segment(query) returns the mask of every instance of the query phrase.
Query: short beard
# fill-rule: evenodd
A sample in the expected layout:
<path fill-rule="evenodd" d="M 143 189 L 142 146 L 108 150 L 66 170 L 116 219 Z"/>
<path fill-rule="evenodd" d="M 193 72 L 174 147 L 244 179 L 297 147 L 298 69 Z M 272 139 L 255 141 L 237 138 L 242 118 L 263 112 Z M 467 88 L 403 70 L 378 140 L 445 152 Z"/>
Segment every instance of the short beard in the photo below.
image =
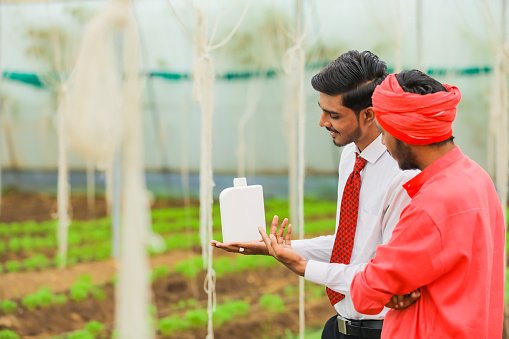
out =
<path fill-rule="evenodd" d="M 338 147 L 342 147 L 347 145 L 356 141 L 360 138 L 362 132 L 359 126 L 359 124 L 356 129 L 353 132 L 346 136 L 346 140 L 340 143 L 338 143 L 333 139 L 332 141 L 334 145 Z"/>
<path fill-rule="evenodd" d="M 395 148 L 396 148 L 395 153 L 397 153 L 393 155 L 396 159 L 401 170 L 405 170 L 418 169 L 417 163 L 415 159 L 415 156 L 411 148 L 400 140 L 396 139 Z"/>

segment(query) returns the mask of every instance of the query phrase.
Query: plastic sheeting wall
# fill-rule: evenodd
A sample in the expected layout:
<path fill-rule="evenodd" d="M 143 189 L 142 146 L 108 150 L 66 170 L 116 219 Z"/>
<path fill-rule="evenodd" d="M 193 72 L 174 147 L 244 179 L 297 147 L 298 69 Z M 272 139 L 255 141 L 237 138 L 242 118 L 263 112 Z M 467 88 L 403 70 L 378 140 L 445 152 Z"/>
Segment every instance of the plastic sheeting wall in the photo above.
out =
<path fill-rule="evenodd" d="M 486 165 L 486 137 L 488 122 L 488 104 L 491 74 L 461 75 L 471 68 L 491 67 L 493 60 L 491 25 L 500 24 L 489 13 L 482 1 L 423 1 L 421 36 L 416 28 L 416 1 L 349 1 L 311 1 L 306 4 L 306 26 L 309 54 L 317 42 L 329 49 L 322 61 L 326 62 L 348 49 L 372 50 L 394 67 L 400 64 L 405 68 L 442 69 L 450 72 L 437 77 L 441 81 L 458 84 L 464 95 L 454 128 L 457 142 L 467 154 L 482 165 Z M 235 173 L 237 166 L 237 124 L 246 107 L 251 88 L 259 86 L 260 94 L 255 113 L 242 137 L 246 142 L 247 174 L 286 173 L 288 161 L 287 129 L 283 110 L 284 87 L 282 77 L 262 78 L 217 80 L 213 154 L 214 171 L 218 173 Z M 199 167 L 200 113 L 192 99 L 191 80 L 169 80 L 147 77 L 144 111 L 146 162 L 148 169 L 179 171 L 184 164 L 197 173 Z M 11 127 L 13 158 L 7 147 L 7 135 L 3 129 L 0 135 L 0 154 L 2 167 L 16 167 L 22 169 L 56 169 L 57 151 L 54 106 L 49 90 L 4 79 L 1 88 L 4 105 L 0 117 L 4 127 L 7 120 Z M 69 18 L 69 11 L 90 12 L 102 5 L 103 1 L 76 1 L 65 4 L 51 1 L 44 4 L 0 4 L 0 64 L 5 72 L 47 73 L 47 65 L 28 56 L 26 51 L 31 45 L 26 33 L 29 28 L 61 27 L 77 40 L 81 26 Z M 191 68 L 192 45 L 165 0 L 137 1 L 137 15 L 141 27 L 144 67 L 148 71 L 160 71 L 188 74 Z M 319 110 L 315 91 L 308 85 L 306 89 L 307 106 L 306 141 L 306 168 L 311 172 L 332 173 L 336 171 L 340 150 L 332 144 L 327 131 L 318 127 Z M 275 4 L 268 1 L 254 1 L 239 33 L 255 29 L 268 13 L 280 13 L 282 22 L 291 20 L 293 14 L 292 1 L 282 1 Z M 211 9 L 218 19 L 217 41 L 234 25 L 246 2 L 240 1 L 219 1 Z M 256 71 L 260 69 L 239 64 L 231 51 L 217 51 L 218 73 Z M 172 1 L 176 11 L 188 29 L 192 29 L 191 8 L 187 1 Z M 84 162 L 70 152 L 71 168 L 84 169 Z M 319 68 L 310 68 L 306 75 L 307 81 Z M 257 43 L 261 47 L 266 36 L 260 35 Z M 257 51 L 263 59 L 264 48 Z"/>

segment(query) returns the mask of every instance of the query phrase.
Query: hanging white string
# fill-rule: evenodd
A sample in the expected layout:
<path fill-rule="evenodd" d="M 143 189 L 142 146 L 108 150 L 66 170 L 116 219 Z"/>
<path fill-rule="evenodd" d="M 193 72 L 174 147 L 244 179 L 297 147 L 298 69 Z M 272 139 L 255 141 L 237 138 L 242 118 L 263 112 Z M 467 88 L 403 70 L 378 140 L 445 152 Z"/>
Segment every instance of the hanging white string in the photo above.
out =
<path fill-rule="evenodd" d="M 58 244 L 58 251 L 59 267 L 61 268 L 66 267 L 68 243 L 67 239 L 70 222 L 69 212 L 69 195 L 70 187 L 68 177 L 67 154 L 67 142 L 66 142 L 64 114 L 67 109 L 67 91 L 64 85 L 62 86 L 58 93 L 58 99 L 61 104 L 57 112 L 58 150 L 58 193 L 57 197 L 58 223 L 58 230 L 57 234 Z"/>
<path fill-rule="evenodd" d="M 112 211 L 113 183 L 113 161 L 110 162 L 106 164 L 103 164 L 102 169 L 104 173 L 105 181 L 105 201 L 107 212 L 108 215 L 112 215 Z"/>
<path fill-rule="evenodd" d="M 205 290 L 208 296 L 208 316 L 207 339 L 214 339 L 213 326 L 213 315 L 216 305 L 215 282 L 215 272 L 212 267 L 213 257 L 212 248 L 209 243 L 213 235 L 213 221 L 212 217 L 213 193 L 212 144 L 212 121 L 214 106 L 214 86 L 215 70 L 213 60 L 209 53 L 214 48 L 218 48 L 224 45 L 233 37 L 245 15 L 246 9 L 234 29 L 219 43 L 211 47 L 208 31 L 207 21 L 202 8 L 195 5 L 196 21 L 196 29 L 194 38 L 193 93 L 201 108 L 201 145 L 200 168 L 200 238 L 204 265 L 207 269 L 207 275 L 205 281 Z"/>
<path fill-rule="evenodd" d="M 299 223 L 299 238 L 304 239 L 304 194 L 305 160 L 304 144 L 305 146 L 305 106 L 304 83 L 305 60 L 303 18 L 303 4 L 301 0 L 296 0 L 295 12 L 296 22 L 294 44 L 287 52 L 286 55 L 284 68 L 287 75 L 287 86 L 289 86 L 289 95 L 287 95 L 288 100 L 292 100 L 286 106 L 288 110 L 287 117 L 290 123 L 290 137 L 289 142 L 290 152 L 290 168 L 289 179 L 291 218 Z M 305 287 L 303 277 L 299 277 L 299 338 L 303 339 L 305 331 Z M 295 120 L 295 111 L 297 117 Z"/>
<path fill-rule="evenodd" d="M 396 31 L 394 35 L 395 47 L 395 62 L 394 66 L 395 72 L 399 72 L 403 69 L 402 54 L 402 38 L 404 30 L 404 24 L 403 19 L 405 16 L 402 11 L 401 0 L 395 0 L 396 12 Z"/>
<path fill-rule="evenodd" d="M 220 42 L 216 44 L 209 47 L 209 51 L 211 51 L 219 48 L 223 46 L 228 42 L 229 42 L 238 30 L 244 19 L 247 12 L 250 7 L 252 1 L 248 2 L 243 11 L 239 19 L 234 27 L 226 37 Z M 212 44 L 212 38 L 210 43 Z"/>
<path fill-rule="evenodd" d="M 179 23 L 185 35 L 191 40 L 193 39 L 193 35 L 183 22 L 179 15 L 177 13 L 175 9 L 172 4 L 172 0 L 167 0 L 167 1 L 174 16 Z"/>
<path fill-rule="evenodd" d="M 86 167 L 86 175 L 87 207 L 88 211 L 94 215 L 95 215 L 95 171 L 94 173 L 95 167 L 92 162 L 88 161 L 87 160 Z"/>
<path fill-rule="evenodd" d="M 193 92 L 201 108 L 201 145 L 200 168 L 200 237 L 202 249 L 202 256 L 204 265 L 207 269 L 207 273 L 204 284 L 208 297 L 208 315 L 207 338 L 214 338 L 212 314 L 215 309 L 215 273 L 212 267 L 212 249 L 209 243 L 212 238 L 212 216 L 213 194 L 212 143 L 212 117 L 214 105 L 214 97 L 213 93 L 214 79 L 215 74 L 213 61 L 208 53 L 207 38 L 207 22 L 201 8 L 195 7 L 196 19 L 196 30 L 194 42 Z"/>
<path fill-rule="evenodd" d="M 56 119 L 57 127 L 58 153 L 58 170 L 57 193 L 57 210 L 58 224 L 57 231 L 58 253 L 58 265 L 61 269 L 67 265 L 68 238 L 68 230 L 71 223 L 71 219 L 69 215 L 70 207 L 70 185 L 68 175 L 67 144 L 67 139 L 65 133 L 65 115 L 68 108 L 67 95 L 67 87 L 63 83 L 66 71 L 69 67 L 67 58 L 65 56 L 61 39 L 56 30 L 51 30 L 49 38 L 53 53 L 50 61 L 52 68 L 57 75 L 56 81 L 50 77 L 45 80 L 57 97 L 57 100 L 60 104 L 57 109 Z M 49 0 L 44 3 L 49 11 L 50 1 Z"/>
<path fill-rule="evenodd" d="M 506 24 L 505 19 L 506 11 L 505 0 L 501 0 L 501 17 L 499 27 L 497 25 L 490 2 L 482 1 L 483 12 L 491 31 L 490 35 L 494 37 L 492 48 L 495 54 L 495 63 L 493 69 L 493 85 L 491 89 L 490 112 L 490 117 L 488 135 L 488 149 L 487 153 L 488 163 L 488 171 L 494 178 L 495 185 L 502 205 L 503 212 L 505 218 L 507 211 L 507 203 L 509 172 L 509 125 L 508 118 L 509 110 L 507 81 L 509 73 L 509 51 L 506 42 L 505 26 Z"/>
<path fill-rule="evenodd" d="M 423 8 L 424 4 L 422 0 L 416 0 L 416 10 L 415 14 L 416 20 L 416 34 L 415 38 L 416 44 L 416 68 L 421 69 L 423 66 L 423 57 L 422 53 L 423 49 L 422 50 L 423 40 L 422 28 L 423 22 Z"/>
<path fill-rule="evenodd" d="M 201 7 L 192 3 L 196 17 L 196 26 L 193 38 L 194 45 L 193 56 L 193 96 L 199 104 L 201 112 L 201 118 L 200 188 L 200 225 L 199 230 L 203 264 L 207 269 L 207 274 L 204 281 L 204 289 L 208 297 L 208 304 L 207 313 L 208 317 L 207 332 L 207 338 L 212 339 L 214 335 L 213 330 L 213 313 L 216 306 L 215 283 L 215 273 L 212 267 L 212 249 L 209 243 L 212 238 L 212 229 L 213 181 L 212 158 L 212 117 L 214 105 L 214 98 L 213 91 L 215 71 L 213 61 L 209 54 L 207 23 Z M 186 27 L 180 19 L 172 5 L 170 0 L 168 0 L 173 13 L 186 33 L 188 32 Z"/>
<path fill-rule="evenodd" d="M 509 73 L 509 63 L 508 56 L 501 47 L 497 54 L 493 72 L 493 81 L 491 101 L 490 120 L 490 130 L 489 135 L 491 140 L 490 145 L 490 153 L 494 155 L 494 163 L 493 165 L 495 177 L 495 185 L 503 208 L 504 216 L 506 212 L 508 190 L 509 162 L 509 151 L 508 146 L 509 142 L 508 133 L 508 116 L 509 110 L 507 80 Z"/>

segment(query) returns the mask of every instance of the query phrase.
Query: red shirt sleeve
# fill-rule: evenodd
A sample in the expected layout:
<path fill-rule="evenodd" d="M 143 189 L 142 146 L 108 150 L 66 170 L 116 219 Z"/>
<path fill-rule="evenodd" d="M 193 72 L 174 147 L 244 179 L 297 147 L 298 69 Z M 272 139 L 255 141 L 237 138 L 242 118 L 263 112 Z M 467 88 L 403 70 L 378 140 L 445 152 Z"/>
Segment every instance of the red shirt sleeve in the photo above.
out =
<path fill-rule="evenodd" d="M 390 241 L 385 245 L 378 246 L 375 257 L 369 262 L 364 271 L 357 274 L 351 284 L 351 295 L 354 306 L 358 312 L 366 314 L 378 314 L 393 295 L 402 295 L 407 294 L 432 281 L 443 273 L 444 267 L 440 254 L 443 250 L 440 231 L 428 214 L 410 204 L 402 213 L 400 221 L 396 226 Z"/>

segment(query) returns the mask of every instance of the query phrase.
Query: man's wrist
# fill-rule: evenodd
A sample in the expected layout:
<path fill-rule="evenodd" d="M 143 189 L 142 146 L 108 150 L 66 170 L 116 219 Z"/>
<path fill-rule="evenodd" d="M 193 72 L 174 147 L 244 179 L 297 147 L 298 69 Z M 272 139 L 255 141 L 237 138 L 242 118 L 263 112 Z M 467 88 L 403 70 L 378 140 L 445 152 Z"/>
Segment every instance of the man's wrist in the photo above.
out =
<path fill-rule="evenodd" d="M 290 269 L 295 273 L 301 276 L 304 276 L 307 265 L 307 260 L 303 258 L 300 258 Z"/>

